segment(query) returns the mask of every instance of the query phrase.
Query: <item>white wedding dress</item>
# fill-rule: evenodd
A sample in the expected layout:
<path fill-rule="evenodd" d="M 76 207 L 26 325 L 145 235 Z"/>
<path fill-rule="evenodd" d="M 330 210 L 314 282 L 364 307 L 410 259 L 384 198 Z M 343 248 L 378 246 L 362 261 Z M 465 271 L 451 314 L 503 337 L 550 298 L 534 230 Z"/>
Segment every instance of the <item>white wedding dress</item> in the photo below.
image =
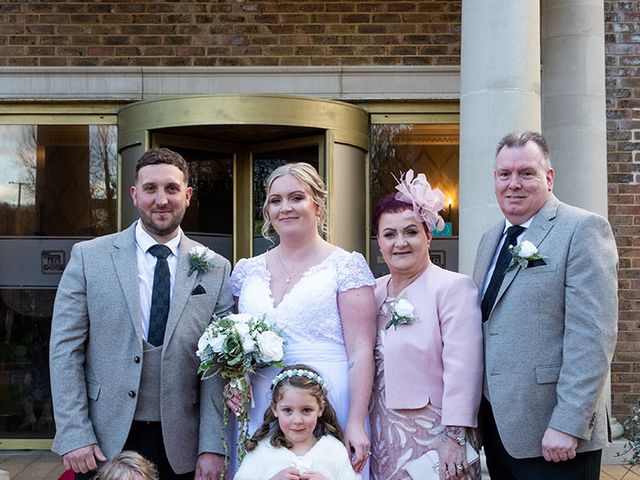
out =
<path fill-rule="evenodd" d="M 270 286 L 270 273 L 267 268 L 266 253 L 250 259 L 243 259 L 238 262 L 231 276 L 233 295 L 238 298 L 238 313 L 265 314 L 266 320 L 279 329 L 285 340 L 285 365 L 304 363 L 316 369 L 327 383 L 329 400 L 336 412 L 340 425 L 345 427 L 348 416 L 349 401 L 348 378 L 348 360 L 338 308 L 338 293 L 364 286 L 371 286 L 375 284 L 374 278 L 363 256 L 356 252 L 349 253 L 338 248 L 320 263 L 308 269 L 284 296 L 279 304 L 275 306 Z M 264 368 L 251 377 L 251 383 L 255 405 L 250 412 L 250 432 L 255 431 L 262 423 L 264 411 L 269 407 L 271 396 L 271 382 L 279 370 L 278 368 Z"/>

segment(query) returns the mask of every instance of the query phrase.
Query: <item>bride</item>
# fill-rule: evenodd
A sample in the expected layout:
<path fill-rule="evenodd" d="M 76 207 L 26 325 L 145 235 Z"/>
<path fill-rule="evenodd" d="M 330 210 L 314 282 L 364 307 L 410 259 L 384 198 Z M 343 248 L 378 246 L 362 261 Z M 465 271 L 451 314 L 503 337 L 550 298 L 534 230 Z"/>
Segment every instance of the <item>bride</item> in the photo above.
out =
<path fill-rule="evenodd" d="M 280 244 L 266 253 L 253 258 L 240 260 L 233 272 L 231 282 L 239 313 L 265 314 L 267 321 L 279 328 L 285 340 L 285 364 L 305 363 L 317 370 L 327 382 L 330 400 L 344 429 L 347 447 L 352 452 L 353 466 L 357 473 L 363 471 L 370 453 L 370 444 L 365 427 L 374 371 L 373 355 L 376 313 L 372 287 L 375 281 L 364 258 L 357 252 L 349 253 L 325 241 L 319 234 L 325 226 L 327 193 L 321 178 L 311 164 L 293 163 L 276 168 L 266 181 L 267 195 L 263 207 L 264 225 L 261 232 L 266 238 L 272 226 L 280 238 Z M 271 381 L 278 369 L 264 368 L 251 378 L 252 393 L 255 404 L 250 413 L 250 432 L 262 424 L 262 414 L 269 405 Z M 231 399 L 230 406 L 233 410 L 235 405 Z M 363 472 L 363 478 L 368 478 L 367 472 Z"/>

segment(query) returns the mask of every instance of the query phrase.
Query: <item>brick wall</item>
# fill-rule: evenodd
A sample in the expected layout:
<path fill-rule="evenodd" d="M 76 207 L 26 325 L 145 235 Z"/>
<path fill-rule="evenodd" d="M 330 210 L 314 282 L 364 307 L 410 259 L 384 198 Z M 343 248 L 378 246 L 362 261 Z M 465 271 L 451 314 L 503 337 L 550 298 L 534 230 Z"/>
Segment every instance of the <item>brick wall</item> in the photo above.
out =
<path fill-rule="evenodd" d="M 122 2 L 95 1 L 34 0 L 0 3 L 0 66 L 133 66 L 238 66 L 361 65 L 459 65 L 459 45 L 461 0 L 397 1 L 392 2 L 287 0 L 257 1 L 243 0 Z"/>
<path fill-rule="evenodd" d="M 615 415 L 621 420 L 627 417 L 640 400 L 640 67 L 640 1 L 612 1 L 606 0 L 605 4 L 608 154 L 609 190 L 609 216 L 617 240 L 620 258 L 619 287 L 619 331 L 617 348 L 612 369 L 612 408 Z"/>

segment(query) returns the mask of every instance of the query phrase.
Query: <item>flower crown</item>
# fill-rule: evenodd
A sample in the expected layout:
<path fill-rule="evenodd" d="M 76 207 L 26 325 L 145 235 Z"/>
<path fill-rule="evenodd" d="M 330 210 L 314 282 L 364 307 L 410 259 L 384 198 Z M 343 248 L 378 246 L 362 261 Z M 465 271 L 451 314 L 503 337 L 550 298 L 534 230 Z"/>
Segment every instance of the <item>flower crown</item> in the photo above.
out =
<path fill-rule="evenodd" d="M 442 231 L 444 228 L 444 219 L 437 213 L 444 209 L 444 193 L 438 188 L 432 189 L 425 175 L 421 173 L 414 178 L 414 173 L 411 168 L 405 174 L 401 176 L 400 180 L 396 179 L 399 183 L 395 188 L 399 191 L 395 196 L 396 200 L 411 204 L 414 212 L 420 219 L 426 223 L 430 230 Z"/>
<path fill-rule="evenodd" d="M 321 376 L 315 373 L 305 369 L 290 369 L 282 372 L 277 375 L 272 381 L 272 388 L 276 386 L 278 383 L 286 378 L 299 377 L 304 377 L 316 382 L 322 387 L 325 387 L 326 382 Z"/>

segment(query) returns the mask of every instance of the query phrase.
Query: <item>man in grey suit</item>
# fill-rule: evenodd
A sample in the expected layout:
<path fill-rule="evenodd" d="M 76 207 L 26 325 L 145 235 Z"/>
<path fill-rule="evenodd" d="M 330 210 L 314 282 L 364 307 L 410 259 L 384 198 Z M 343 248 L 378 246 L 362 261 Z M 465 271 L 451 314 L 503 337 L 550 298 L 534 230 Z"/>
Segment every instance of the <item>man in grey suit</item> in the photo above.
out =
<path fill-rule="evenodd" d="M 480 423 L 489 471 L 493 479 L 598 479 L 602 448 L 608 444 L 607 378 L 615 346 L 617 323 L 617 250 L 610 226 L 604 217 L 561 203 L 552 193 L 554 174 L 544 138 L 537 132 L 506 135 L 498 145 L 494 175 L 496 196 L 505 219 L 484 234 L 480 241 L 474 269 L 474 279 L 482 292 L 485 368 L 484 394 Z M 510 252 L 508 246 L 519 246 Z"/>
<path fill-rule="evenodd" d="M 138 451 L 157 465 L 161 479 L 217 479 L 224 466 L 222 431 L 222 382 L 216 376 L 201 381 L 197 376 L 197 342 L 212 313 L 224 314 L 233 306 L 229 280 L 230 263 L 216 254 L 207 268 L 191 272 L 189 254 L 199 244 L 186 237 L 179 227 L 193 192 L 188 185 L 188 166 L 180 155 L 168 149 L 153 149 L 145 153 L 137 163 L 135 184 L 129 192 L 141 218 L 124 231 L 73 245 L 70 261 L 60 281 L 54 308 L 50 349 L 51 384 L 57 430 L 52 449 L 63 456 L 65 467 L 76 472 L 76 478 L 89 478 L 99 463 L 125 449 Z"/>

